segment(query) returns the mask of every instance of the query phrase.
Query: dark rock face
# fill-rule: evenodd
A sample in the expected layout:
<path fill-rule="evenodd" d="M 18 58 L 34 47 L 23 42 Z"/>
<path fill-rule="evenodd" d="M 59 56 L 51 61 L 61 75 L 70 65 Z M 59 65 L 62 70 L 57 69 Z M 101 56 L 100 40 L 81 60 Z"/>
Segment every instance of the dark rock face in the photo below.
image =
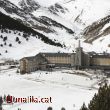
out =
<path fill-rule="evenodd" d="M 16 13 L 17 15 L 18 11 L 19 10 L 20 10 L 18 7 L 11 3 L 7 0 L 0 0 L 0 7 L 4 9 L 5 10 L 7 11 L 5 12 L 12 14 L 12 13 Z"/>
<path fill-rule="evenodd" d="M 30 12 L 34 12 L 32 11 L 39 9 L 40 7 L 40 5 L 33 0 L 26 0 L 26 4 L 24 0 L 21 0 L 21 2 L 19 4 L 24 11 L 28 13 Z"/>
<path fill-rule="evenodd" d="M 51 45 L 63 47 L 62 46 L 60 43 L 56 42 L 53 41 L 46 36 L 36 31 L 35 31 L 30 27 L 28 27 L 16 20 L 8 16 L 7 16 L 0 12 L 0 28 L 3 29 L 10 29 L 14 31 L 15 30 L 17 30 L 21 32 L 25 33 L 29 35 L 33 35 L 35 37 L 36 36 L 44 42 Z"/>
<path fill-rule="evenodd" d="M 110 15 L 100 20 L 95 22 L 91 25 L 85 28 L 83 35 L 84 35 L 86 40 L 85 41 L 85 42 L 90 43 L 91 43 L 98 38 L 102 36 L 104 36 L 110 34 L 110 26 L 106 28 L 102 31 L 102 30 L 106 24 L 107 25 L 110 21 Z"/>
<path fill-rule="evenodd" d="M 19 3 L 19 7 L 18 7 L 9 1 L 7 0 L 0 0 L 0 7 L 6 11 L 6 13 L 3 13 L 0 9 L 0 25 L 4 26 L 4 28 L 8 28 L 13 30 L 13 29 L 25 32 L 26 33 L 33 34 L 43 41 L 44 42 L 51 45 L 63 47 L 64 45 L 60 43 L 59 43 L 58 39 L 51 39 L 47 36 L 45 36 L 49 33 L 53 33 L 52 34 L 58 35 L 57 29 L 58 30 L 63 30 L 67 32 L 69 34 L 73 36 L 75 35 L 75 32 L 67 27 L 62 23 L 60 23 L 56 21 L 49 17 L 45 16 L 41 16 L 37 17 L 32 14 L 32 12 L 37 10 L 38 9 L 42 7 L 38 3 L 33 0 L 21 0 Z M 55 5 L 48 8 L 47 9 L 50 13 L 55 14 L 55 15 L 60 12 L 61 13 L 66 13 L 67 9 L 58 4 L 55 4 Z M 12 18 L 13 16 L 14 14 L 14 18 Z M 12 25 L 13 24 L 15 25 Z"/>
<path fill-rule="evenodd" d="M 66 27 L 62 24 L 55 21 L 50 18 L 44 16 L 38 17 L 36 17 L 30 13 L 40 8 L 40 5 L 33 0 L 26 0 L 26 2 L 23 0 L 20 1 L 19 4 L 22 7 L 20 8 L 19 8 L 13 4 L 11 3 L 7 0 L 1 0 L 0 3 L 0 7 L 2 7 L 6 12 L 10 14 L 11 17 L 11 14 L 14 14 L 18 16 L 18 18 L 16 17 L 15 19 L 19 21 L 27 26 L 31 27 L 40 31 L 47 33 L 56 33 L 54 29 L 51 27 L 56 27 L 58 28 L 65 29 L 68 33 L 73 35 L 75 33 L 72 30 Z M 55 11 L 55 13 L 60 11 L 60 12 L 64 13 L 66 9 L 59 5 L 60 4 L 55 4 L 54 8 L 55 9 L 51 11 Z"/>
<path fill-rule="evenodd" d="M 65 12 L 69 10 L 65 8 L 60 5 L 61 4 L 56 3 L 55 5 L 51 6 L 48 8 L 51 13 L 58 15 L 57 13 L 59 12 L 62 13 L 67 13 Z"/>

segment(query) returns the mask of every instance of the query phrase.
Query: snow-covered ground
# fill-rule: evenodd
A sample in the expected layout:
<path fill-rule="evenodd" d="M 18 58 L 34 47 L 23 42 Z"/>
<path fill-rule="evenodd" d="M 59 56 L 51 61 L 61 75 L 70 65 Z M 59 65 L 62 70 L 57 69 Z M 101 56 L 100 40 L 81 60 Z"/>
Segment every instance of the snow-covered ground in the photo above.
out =
<path fill-rule="evenodd" d="M 4 94 L 8 95 L 9 94 L 16 97 L 25 97 L 32 96 L 41 98 L 42 97 L 52 97 L 52 103 L 47 104 L 39 103 L 26 103 L 28 104 L 19 103 L 12 105 L 7 105 L 9 106 L 3 105 L 3 108 L 6 110 L 16 110 L 19 108 L 21 108 L 23 110 L 46 110 L 49 106 L 53 107 L 53 110 L 59 110 L 63 107 L 67 108 L 65 109 L 68 110 L 79 110 L 81 106 L 83 103 L 84 101 L 87 105 L 97 91 L 97 83 L 100 79 L 95 78 L 96 75 L 89 74 L 86 72 L 81 72 L 87 75 L 87 73 L 89 77 L 85 76 L 86 75 L 82 76 L 73 74 L 71 74 L 75 72 L 75 70 L 58 70 L 51 72 L 41 71 L 37 71 L 30 74 L 21 75 L 17 73 L 16 74 L 17 68 L 14 69 L 6 70 L 1 70 L 0 73 L 0 95 L 4 95 Z M 91 77 L 95 77 L 93 79 L 89 78 Z M 82 71 L 78 71 L 76 72 L 80 72 Z"/>

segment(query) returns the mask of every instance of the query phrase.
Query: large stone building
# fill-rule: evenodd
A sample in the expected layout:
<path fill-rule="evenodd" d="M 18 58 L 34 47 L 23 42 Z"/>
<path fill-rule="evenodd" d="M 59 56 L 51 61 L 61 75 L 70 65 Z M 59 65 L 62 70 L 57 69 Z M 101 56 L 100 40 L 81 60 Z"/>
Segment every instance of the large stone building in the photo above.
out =
<path fill-rule="evenodd" d="M 80 42 L 78 48 L 76 48 L 76 52 L 74 53 L 40 53 L 35 56 L 29 57 L 25 57 L 20 60 L 20 72 L 23 73 L 28 73 L 38 70 L 49 70 L 53 68 L 54 67 L 73 67 L 77 69 L 88 68 L 93 68 L 97 69 L 95 68 L 104 69 L 110 69 L 110 54 L 96 54 L 95 52 L 95 54 L 91 52 L 92 53 L 86 53 L 84 52 L 82 47 L 80 46 Z"/>
<path fill-rule="evenodd" d="M 52 68 L 53 67 L 70 67 L 74 65 L 75 61 L 75 53 L 40 53 L 35 56 L 31 57 L 26 57 L 21 59 L 20 62 L 20 69 L 21 73 L 27 73 L 41 69 L 39 70 L 48 70 Z"/>

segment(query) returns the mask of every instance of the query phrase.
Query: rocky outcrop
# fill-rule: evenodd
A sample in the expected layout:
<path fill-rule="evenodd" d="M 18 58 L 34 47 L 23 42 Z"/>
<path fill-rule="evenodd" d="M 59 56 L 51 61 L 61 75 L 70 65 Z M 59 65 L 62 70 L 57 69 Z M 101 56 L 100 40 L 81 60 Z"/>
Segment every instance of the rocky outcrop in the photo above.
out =
<path fill-rule="evenodd" d="M 105 27 L 109 22 L 110 24 L 110 15 L 100 20 L 95 22 L 91 25 L 85 28 L 83 35 L 86 40 L 85 41 L 85 42 L 90 43 L 91 43 L 95 40 L 102 36 L 104 36 L 110 34 L 110 26 L 106 27 Z"/>
<path fill-rule="evenodd" d="M 19 4 L 24 11 L 28 13 L 32 12 L 40 8 L 40 5 L 36 2 L 33 0 L 21 0 L 19 3 Z"/>
<path fill-rule="evenodd" d="M 61 13 L 65 13 L 69 10 L 68 9 L 61 6 L 60 4 L 56 3 L 56 4 L 51 6 L 48 8 L 51 13 L 58 15 L 59 11 Z"/>

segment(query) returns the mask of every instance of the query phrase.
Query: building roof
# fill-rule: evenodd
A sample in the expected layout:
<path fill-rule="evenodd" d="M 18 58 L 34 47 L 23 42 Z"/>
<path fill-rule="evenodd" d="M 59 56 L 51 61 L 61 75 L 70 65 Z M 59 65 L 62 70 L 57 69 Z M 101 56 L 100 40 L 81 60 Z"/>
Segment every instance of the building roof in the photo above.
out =
<path fill-rule="evenodd" d="M 110 54 L 98 54 L 96 55 L 92 55 L 92 58 L 110 58 Z"/>
<path fill-rule="evenodd" d="M 93 51 L 87 53 L 90 55 L 97 55 L 97 53 Z"/>
<path fill-rule="evenodd" d="M 36 56 L 33 56 L 29 57 L 25 57 L 19 60 L 25 59 L 29 60 L 33 60 L 35 57 Z"/>
<path fill-rule="evenodd" d="M 69 57 L 73 54 L 76 54 L 74 53 L 40 53 L 34 56 L 21 58 L 23 59 L 20 60 L 24 59 L 28 59 L 26 60 L 32 61 L 36 58 L 40 58 L 38 57 L 40 56 L 46 60 L 46 61 L 48 60 L 44 57 Z"/>
<path fill-rule="evenodd" d="M 43 56 L 46 57 L 68 57 L 72 54 L 74 53 L 39 53 Z"/>

